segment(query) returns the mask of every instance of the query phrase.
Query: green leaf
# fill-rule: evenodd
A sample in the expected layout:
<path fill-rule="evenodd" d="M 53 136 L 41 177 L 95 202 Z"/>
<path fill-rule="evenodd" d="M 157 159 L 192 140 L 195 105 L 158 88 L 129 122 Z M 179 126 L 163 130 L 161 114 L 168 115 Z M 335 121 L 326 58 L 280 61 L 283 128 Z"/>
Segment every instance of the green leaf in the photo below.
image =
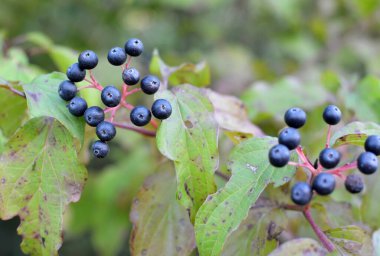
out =
<path fill-rule="evenodd" d="M 169 256 L 180 255 L 189 255 L 195 247 L 194 230 L 186 211 L 178 202 L 175 197 L 176 185 L 175 177 L 169 172 L 160 172 L 148 178 L 134 200 L 130 216 L 133 226 L 130 243 L 130 247 L 132 255 L 143 255 L 148 256 L 165 255 Z"/>
<path fill-rule="evenodd" d="M 67 103 L 60 98 L 58 94 L 58 87 L 61 82 L 66 79 L 64 74 L 55 72 L 50 74 L 39 76 L 30 83 L 23 86 L 27 99 L 29 113 L 31 117 L 48 116 L 56 118 L 59 121 L 70 131 L 72 135 L 82 143 L 83 143 L 84 131 L 84 127 L 85 123 L 83 117 L 76 117 L 70 114 L 66 107 Z"/>
<path fill-rule="evenodd" d="M 277 138 L 263 137 L 261 138 L 251 138 L 237 145 L 231 153 L 229 160 L 229 168 L 232 172 L 232 176 L 223 189 L 214 194 L 209 196 L 198 212 L 195 223 L 196 240 L 200 255 L 219 255 L 226 241 L 227 236 L 233 232 L 247 215 L 251 206 L 255 203 L 261 193 L 270 183 L 274 183 L 275 186 L 279 186 L 289 181 L 295 173 L 295 168 L 289 166 L 282 168 L 276 168 L 270 165 L 268 158 L 268 152 L 271 147 L 277 143 Z"/>
<path fill-rule="evenodd" d="M 278 243 L 276 239 L 282 230 L 286 228 L 286 221 L 287 219 L 283 211 L 279 209 L 277 205 L 270 201 L 265 199 L 256 201 L 255 206 L 250 208 L 248 216 L 232 234 L 228 238 L 222 253 L 223 256 L 242 256 L 249 255 L 266 256 L 277 247 Z"/>
<path fill-rule="evenodd" d="M 372 236 L 372 241 L 375 253 L 374 255 L 379 256 L 380 256 L 380 230 L 378 230 L 374 232 Z"/>
<path fill-rule="evenodd" d="M 155 50 L 150 64 L 150 71 L 151 73 L 161 77 L 165 81 L 169 81 L 170 85 L 191 84 L 200 87 L 206 86 L 210 84 L 210 68 L 208 64 L 204 61 L 197 64 L 188 63 L 184 63 L 179 66 L 168 66 L 161 58 L 157 50 Z"/>
<path fill-rule="evenodd" d="M 279 247 L 268 256 L 290 256 L 288 255 L 295 256 L 323 256 L 327 255 L 327 251 L 316 241 L 312 239 L 308 238 L 297 238 L 299 239 L 294 239 L 286 242 Z"/>
<path fill-rule="evenodd" d="M 55 45 L 50 48 L 49 53 L 50 56 L 61 72 L 66 72 L 67 68 L 74 63 L 77 62 L 78 54 L 78 53 L 71 49 L 67 47 L 56 45 Z"/>
<path fill-rule="evenodd" d="M 325 233 L 329 238 L 336 246 L 339 252 L 344 255 L 373 255 L 373 248 L 371 243 L 371 239 L 367 233 L 364 230 L 357 226 L 350 225 L 348 226 L 332 229 L 325 231 Z"/>
<path fill-rule="evenodd" d="M 337 147 L 343 145 L 350 144 L 348 145 L 364 146 L 365 141 L 368 135 L 380 134 L 380 127 L 378 124 L 371 122 L 353 122 L 348 124 L 341 128 L 333 134 L 331 138 L 330 145 Z"/>
<path fill-rule="evenodd" d="M 156 98 L 162 98 L 166 99 L 171 103 L 173 111 L 170 118 L 162 122 L 158 130 L 156 138 L 158 147 L 161 153 L 170 159 L 174 161 L 177 177 L 177 196 L 179 201 L 189 212 L 192 222 L 197 211 L 209 194 L 215 192 L 216 188 L 214 181 L 214 172 L 218 166 L 218 146 L 217 142 L 218 130 L 216 122 L 214 118 L 212 105 L 206 97 L 200 93 L 200 90 L 190 85 L 183 85 L 173 89 L 172 91 L 162 91 L 156 94 Z"/>
<path fill-rule="evenodd" d="M 62 243 L 62 229 L 63 213 L 68 203 L 78 201 L 87 175 L 86 170 L 77 160 L 77 156 L 72 137 L 65 127 L 56 120 L 50 117 L 38 117 L 30 120 L 9 140 L 0 159 L 0 219 L 8 220 L 19 214 L 21 223 L 17 231 L 23 238 L 21 246 L 24 253 L 34 255 L 56 255 Z"/>

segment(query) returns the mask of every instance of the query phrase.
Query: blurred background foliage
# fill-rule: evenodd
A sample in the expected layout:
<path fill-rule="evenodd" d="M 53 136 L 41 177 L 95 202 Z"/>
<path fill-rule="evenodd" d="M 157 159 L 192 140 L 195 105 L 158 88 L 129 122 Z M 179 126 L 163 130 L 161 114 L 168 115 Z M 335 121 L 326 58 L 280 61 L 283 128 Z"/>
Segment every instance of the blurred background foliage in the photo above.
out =
<path fill-rule="evenodd" d="M 89 49 L 96 51 L 100 58 L 100 65 L 95 72 L 101 83 L 120 84 L 120 71 L 106 64 L 106 54 L 111 47 L 122 44 L 130 37 L 142 38 L 145 46 L 145 54 L 133 63 L 143 74 L 147 73 L 153 50 L 157 47 L 162 58 L 171 65 L 178 65 L 184 61 L 197 63 L 204 60 L 209 64 L 211 73 L 211 87 L 218 92 L 240 96 L 246 104 L 251 120 L 267 133 L 274 136 L 283 125 L 281 119 L 285 110 L 292 105 L 298 105 L 309 111 L 309 121 L 302 133 L 309 139 L 303 143 L 309 147 L 310 154 L 315 154 L 324 142 L 320 139 L 327 130 L 320 119 L 322 108 L 328 102 L 333 102 L 343 108 L 346 122 L 358 119 L 365 121 L 380 121 L 378 102 L 380 95 L 378 80 L 367 78 L 357 85 L 358 81 L 370 74 L 376 76 L 380 75 L 380 1 L 321 0 L 313 1 L 291 0 L 208 0 L 145 0 L 57 1 L 32 0 L 24 1 L 2 0 L 0 4 L 0 28 L 3 53 L 0 62 L 0 75 L 9 80 L 29 82 L 35 75 L 57 70 L 63 71 L 73 62 L 78 51 Z M 128 255 L 128 238 L 131 224 L 128 219 L 131 203 L 146 176 L 154 172 L 161 159 L 154 146 L 154 141 L 129 132 L 120 133 L 112 146 L 112 154 L 107 161 L 89 160 L 85 151 L 82 157 L 87 164 L 91 176 L 80 201 L 67 212 L 65 239 L 60 255 Z M 17 220 L 0 223 L 0 246 L 2 255 L 19 255 L 19 239 L 16 234 Z M 221 154 L 227 154 L 231 146 L 223 137 L 220 146 Z"/>

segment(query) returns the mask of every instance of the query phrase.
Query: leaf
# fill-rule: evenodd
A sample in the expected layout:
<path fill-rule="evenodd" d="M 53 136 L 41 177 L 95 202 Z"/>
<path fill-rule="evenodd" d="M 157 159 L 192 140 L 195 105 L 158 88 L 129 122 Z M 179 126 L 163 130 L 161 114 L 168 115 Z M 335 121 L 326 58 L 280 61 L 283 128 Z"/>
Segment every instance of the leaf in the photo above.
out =
<path fill-rule="evenodd" d="M 159 55 L 158 50 L 154 50 L 152 59 L 150 65 L 150 72 L 158 76 L 162 77 L 164 81 L 169 81 L 170 85 L 191 84 L 200 87 L 206 86 L 210 84 L 210 68 L 208 64 L 204 61 L 197 64 L 187 63 L 182 64 L 179 66 L 169 66 L 163 61 Z"/>
<path fill-rule="evenodd" d="M 341 128 L 332 135 L 330 143 L 332 146 L 337 147 L 343 145 L 350 144 L 348 145 L 364 146 L 365 141 L 368 135 L 380 134 L 380 127 L 378 124 L 371 122 L 353 122 L 348 124 Z"/>
<path fill-rule="evenodd" d="M 378 230 L 374 232 L 372 236 L 372 241 L 375 253 L 376 256 L 380 256 L 380 230 Z"/>
<path fill-rule="evenodd" d="M 59 121 L 70 131 L 72 135 L 82 143 L 83 143 L 84 131 L 84 127 L 85 123 L 83 117 L 76 117 L 70 114 L 66 106 L 67 103 L 60 98 L 58 94 L 58 87 L 61 82 L 66 79 L 64 74 L 54 72 L 49 74 L 39 76 L 30 83 L 23 86 L 27 98 L 27 102 L 30 116 L 33 117 L 48 116 L 56 118 Z"/>
<path fill-rule="evenodd" d="M 279 247 L 268 256 L 286 256 L 290 255 L 295 256 L 323 256 L 327 255 L 327 251 L 316 241 L 312 239 L 308 238 L 297 238 L 299 239 L 294 239 L 286 242 Z"/>
<path fill-rule="evenodd" d="M 329 238 L 336 246 L 339 252 L 344 255 L 373 255 L 373 248 L 371 242 L 371 240 L 369 236 L 364 230 L 357 226 L 349 225 L 351 226 L 347 226 L 328 230 L 324 232 Z"/>
<path fill-rule="evenodd" d="M 17 232 L 23 237 L 21 247 L 24 253 L 34 255 L 56 255 L 62 243 L 62 229 L 63 213 L 68 203 L 78 201 L 87 175 L 84 167 L 78 163 L 73 140 L 69 132 L 56 120 L 50 117 L 38 117 L 30 120 L 22 127 L 17 132 L 8 142 L 0 159 L 0 218 L 6 220 L 18 215 L 21 222 Z"/>
<path fill-rule="evenodd" d="M 213 108 L 207 97 L 201 94 L 198 89 L 190 85 L 183 85 L 172 89 L 172 91 L 162 91 L 156 94 L 156 98 L 162 98 L 166 99 L 171 103 L 173 111 L 170 118 L 162 122 L 158 130 L 156 138 L 158 147 L 161 153 L 173 161 L 175 165 L 177 178 L 177 197 L 180 202 L 189 212 L 192 222 L 197 211 L 209 194 L 215 192 L 216 188 L 214 180 L 214 172 L 218 166 L 218 145 L 217 143 L 218 131 L 217 125 L 213 115 Z"/>
<path fill-rule="evenodd" d="M 276 168 L 270 165 L 268 158 L 268 152 L 271 147 L 277 143 L 277 139 L 268 137 L 248 139 L 237 145 L 233 150 L 229 158 L 229 168 L 232 172 L 232 176 L 223 189 L 212 195 L 209 195 L 206 201 L 201 207 L 198 212 L 195 223 L 196 240 L 200 255 L 219 255 L 226 241 L 227 236 L 233 232 L 247 215 L 251 206 L 255 203 L 261 193 L 270 183 L 274 183 L 275 186 L 279 186 L 289 181 L 295 173 L 295 168 L 290 166 L 282 168 Z"/>
<path fill-rule="evenodd" d="M 175 197 L 176 185 L 175 177 L 169 172 L 160 172 L 148 178 L 139 192 L 133 202 L 130 218 L 133 224 L 133 228 L 130 243 L 131 254 L 134 255 L 154 256 L 159 255 L 171 256 L 178 255 L 189 255 L 195 247 L 194 230 L 186 211 L 177 201 Z"/>
<path fill-rule="evenodd" d="M 242 256 L 249 255 L 266 256 L 277 247 L 278 242 L 276 239 L 283 229 L 285 229 L 286 217 L 283 212 L 283 210 L 280 210 L 277 205 L 268 200 L 259 200 L 249 211 L 248 217 L 241 223 L 237 230 L 234 231 L 228 238 L 222 253 L 223 256 Z"/>

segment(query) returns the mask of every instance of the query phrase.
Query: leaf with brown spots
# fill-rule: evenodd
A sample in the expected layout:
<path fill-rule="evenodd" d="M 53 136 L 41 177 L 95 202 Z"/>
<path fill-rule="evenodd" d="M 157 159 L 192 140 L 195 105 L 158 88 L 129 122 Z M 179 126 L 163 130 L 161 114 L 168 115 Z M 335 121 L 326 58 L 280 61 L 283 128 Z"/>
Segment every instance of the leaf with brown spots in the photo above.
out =
<path fill-rule="evenodd" d="M 160 172 L 152 176 L 148 177 L 133 202 L 130 218 L 133 224 L 133 228 L 130 241 L 131 255 L 158 256 L 156 255 L 175 256 L 183 256 L 190 255 L 195 246 L 194 230 L 186 211 L 178 202 L 175 197 L 176 185 L 175 175 L 170 172 Z"/>
<path fill-rule="evenodd" d="M 69 203 L 78 201 L 87 175 L 86 169 L 78 163 L 73 138 L 67 129 L 55 119 L 50 117 L 38 117 L 30 120 L 10 138 L 0 159 L 0 218 L 6 220 L 18 215 L 21 222 L 17 232 L 23 237 L 21 247 L 24 253 L 32 255 L 56 255 L 62 243 L 63 215 L 65 208 Z"/>
<path fill-rule="evenodd" d="M 270 256 L 290 256 L 288 255 L 295 256 L 326 256 L 328 252 L 316 241 L 312 239 L 308 238 L 297 238 L 299 239 L 294 239 L 286 242 L 283 244 L 269 255 Z"/>
<path fill-rule="evenodd" d="M 368 136 L 373 134 L 380 135 L 380 126 L 373 122 L 353 122 L 344 126 L 335 132 L 331 138 L 330 145 L 336 147 L 343 145 L 349 145 L 364 146 L 365 141 Z"/>
<path fill-rule="evenodd" d="M 197 88 L 190 85 L 184 85 L 173 88 L 172 91 L 165 90 L 156 94 L 156 99 L 161 98 L 167 99 L 171 103 L 173 111 L 171 117 L 162 122 L 157 133 L 157 144 L 161 153 L 173 161 L 175 165 L 177 178 L 177 197 L 180 202 L 189 212 L 192 221 L 194 220 L 196 213 L 208 195 L 215 192 L 216 188 L 214 180 L 214 173 L 218 165 L 218 146 L 217 142 L 218 134 L 218 129 L 213 112 L 213 108 L 209 100 Z"/>

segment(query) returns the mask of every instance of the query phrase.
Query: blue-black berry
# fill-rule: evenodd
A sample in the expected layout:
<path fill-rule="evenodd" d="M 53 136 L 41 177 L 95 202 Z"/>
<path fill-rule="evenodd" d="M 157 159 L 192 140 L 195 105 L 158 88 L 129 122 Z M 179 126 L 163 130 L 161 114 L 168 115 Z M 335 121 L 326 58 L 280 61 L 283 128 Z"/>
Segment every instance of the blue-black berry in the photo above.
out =
<path fill-rule="evenodd" d="M 376 155 L 371 152 L 365 152 L 361 153 L 357 160 L 357 166 L 360 171 L 364 174 L 368 174 L 366 175 L 372 174 L 377 171 L 378 167 L 378 160 Z"/>
<path fill-rule="evenodd" d="M 125 52 L 129 55 L 135 57 L 140 56 L 144 49 L 144 46 L 141 40 L 136 38 L 131 38 L 133 39 L 129 39 L 125 44 Z"/>
<path fill-rule="evenodd" d="M 335 125 L 339 123 L 341 119 L 342 114 L 340 110 L 337 106 L 333 105 L 328 105 L 324 110 L 323 114 L 323 118 L 326 123 L 330 125 Z"/>
<path fill-rule="evenodd" d="M 278 140 L 280 145 L 281 144 L 287 146 L 289 150 L 293 150 L 294 149 L 300 144 L 301 138 L 301 137 L 297 129 L 289 127 L 284 129 L 280 132 Z"/>
<path fill-rule="evenodd" d="M 289 150 L 286 146 L 279 144 L 274 146 L 270 149 L 270 150 L 268 155 L 270 163 L 274 166 L 277 167 L 281 167 L 285 166 L 289 162 L 290 156 L 290 154 Z"/>
<path fill-rule="evenodd" d="M 321 173 L 317 175 L 313 181 L 312 188 L 320 195 L 328 195 L 332 193 L 333 192 L 335 188 L 335 184 L 336 184 L 334 175 L 333 175 L 329 173 Z"/>
<path fill-rule="evenodd" d="M 365 149 L 366 151 L 374 153 L 376 155 L 380 155 L 380 136 L 378 135 L 370 135 L 372 136 L 368 136 L 365 142 Z"/>
<path fill-rule="evenodd" d="M 78 82 L 83 81 L 86 75 L 86 71 L 80 68 L 79 64 L 78 63 L 74 63 L 68 68 L 66 74 L 69 80 L 73 82 Z"/>
<path fill-rule="evenodd" d="M 134 85 L 138 83 L 140 79 L 140 75 L 138 70 L 134 68 L 127 68 L 129 69 L 125 69 L 122 74 L 122 78 L 125 84 L 126 84 L 130 86 Z"/>
<path fill-rule="evenodd" d="M 109 107 L 113 107 L 117 106 L 120 102 L 121 98 L 121 94 L 119 90 L 115 87 L 111 85 L 109 85 L 104 88 L 101 93 L 101 99 L 104 104 Z"/>
<path fill-rule="evenodd" d="M 63 100 L 68 101 L 72 99 L 76 96 L 77 90 L 77 89 L 76 85 L 72 82 L 68 80 L 66 80 L 60 83 L 58 91 L 59 95 Z"/>
<path fill-rule="evenodd" d="M 305 111 L 300 108 L 294 107 L 287 110 L 284 116 L 284 119 L 286 123 L 289 127 L 295 128 L 299 128 L 303 126 L 306 122 L 306 118 L 307 118 Z"/>
<path fill-rule="evenodd" d="M 144 93 L 149 95 L 153 94 L 157 92 L 160 86 L 160 81 L 157 76 L 151 75 L 147 75 L 149 76 L 145 76 L 141 81 L 141 88 Z"/>
<path fill-rule="evenodd" d="M 104 121 L 105 115 L 103 109 L 97 106 L 91 106 L 93 107 L 89 107 L 84 113 L 84 117 L 87 124 L 93 127 L 95 127 L 100 123 Z"/>
<path fill-rule="evenodd" d="M 291 198 L 294 203 L 301 206 L 306 205 L 311 201 L 312 197 L 312 190 L 309 184 L 304 182 L 298 182 L 292 187 L 291 192 Z"/>
<path fill-rule="evenodd" d="M 324 148 L 320 153 L 319 157 L 319 161 L 323 168 L 330 169 L 336 167 L 340 161 L 341 155 L 337 150 L 330 148 Z"/>
<path fill-rule="evenodd" d="M 98 57 L 95 52 L 94 52 L 90 50 L 85 50 L 79 55 L 78 59 L 79 67 L 82 69 L 93 69 L 97 66 L 98 62 Z"/>
<path fill-rule="evenodd" d="M 102 141 L 98 140 L 93 143 L 92 146 L 93 155 L 98 158 L 102 158 L 106 157 L 109 151 L 109 147 L 108 144 Z"/>
<path fill-rule="evenodd" d="M 164 99 L 157 99 L 153 104 L 151 109 L 154 117 L 161 120 L 167 119 L 171 115 L 172 111 L 172 107 L 169 101 L 168 101 Z"/>
<path fill-rule="evenodd" d="M 151 118 L 151 113 L 149 110 L 149 109 L 144 106 L 135 106 L 137 107 L 133 108 L 130 114 L 130 119 L 133 124 L 137 126 L 143 126 L 147 125 L 150 122 Z"/>
<path fill-rule="evenodd" d="M 96 126 L 96 133 L 98 137 L 101 141 L 109 141 L 113 139 L 115 137 L 116 133 L 116 129 L 112 123 L 105 121 L 103 121 Z"/>
<path fill-rule="evenodd" d="M 71 100 L 67 106 L 70 113 L 75 116 L 82 116 L 86 110 L 87 108 L 87 102 L 82 98 L 78 96 L 76 96 Z"/>
<path fill-rule="evenodd" d="M 363 180 L 360 175 L 355 174 L 351 174 L 347 176 L 345 182 L 345 187 L 347 191 L 354 194 L 359 193 L 364 189 L 364 184 Z"/>
<path fill-rule="evenodd" d="M 115 47 L 111 49 L 110 50 L 108 53 L 107 58 L 110 64 L 114 65 L 115 66 L 119 66 L 125 63 L 127 56 L 124 50 L 120 47 Z"/>

